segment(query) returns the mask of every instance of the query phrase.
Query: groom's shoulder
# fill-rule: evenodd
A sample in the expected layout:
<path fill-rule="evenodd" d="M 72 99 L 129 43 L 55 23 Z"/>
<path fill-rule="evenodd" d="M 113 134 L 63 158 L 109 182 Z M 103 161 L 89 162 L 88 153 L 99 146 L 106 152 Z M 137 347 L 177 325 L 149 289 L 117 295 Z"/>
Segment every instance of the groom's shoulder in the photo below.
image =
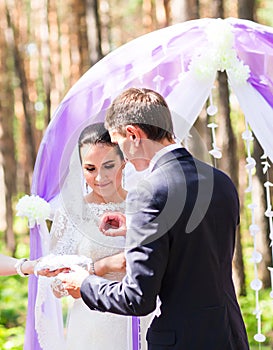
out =
<path fill-rule="evenodd" d="M 153 164 L 152 169 L 154 170 L 164 166 L 175 166 L 176 163 L 177 165 L 179 160 L 188 161 L 193 158 L 191 154 L 183 147 L 174 148 L 176 149 L 165 151 L 165 153 Z"/>

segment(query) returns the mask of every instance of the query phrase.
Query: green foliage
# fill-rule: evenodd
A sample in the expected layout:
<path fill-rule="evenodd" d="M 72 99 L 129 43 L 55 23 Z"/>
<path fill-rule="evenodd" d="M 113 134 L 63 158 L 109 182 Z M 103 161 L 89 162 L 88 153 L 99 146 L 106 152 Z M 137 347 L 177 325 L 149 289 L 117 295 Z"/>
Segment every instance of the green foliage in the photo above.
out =
<path fill-rule="evenodd" d="M 0 277 L 0 349 L 3 350 L 9 349 L 16 350 L 23 350 L 25 326 L 27 310 L 28 283 L 28 279 L 17 276 Z M 17 246 L 16 253 L 16 257 L 20 258 L 29 256 L 28 236 L 25 234 L 18 234 L 17 241 L 20 240 Z M 3 234 L 0 232 L 0 249 L 1 253 L 7 253 L 2 245 L 3 239 Z M 27 244 L 23 242 L 27 240 Z M 23 231 L 22 227 L 21 231 Z"/>
<path fill-rule="evenodd" d="M 257 321 L 255 316 L 253 312 L 255 308 L 255 292 L 248 287 L 247 296 L 239 298 L 240 304 L 247 331 L 249 341 L 251 350 L 259 349 L 258 343 L 254 340 L 254 336 L 257 332 Z M 262 311 L 262 333 L 266 336 L 266 340 L 262 347 L 263 350 L 271 349 L 273 342 L 273 332 L 272 334 L 273 326 L 273 302 L 269 295 L 270 290 L 261 290 L 259 293 L 260 307 Z"/>
<path fill-rule="evenodd" d="M 26 319 L 27 301 L 27 288 L 28 280 L 18 276 L 0 277 L 0 349 L 7 350 L 5 349 L 20 350 L 24 349 L 23 348 L 25 323 Z M 257 323 L 253 311 L 255 307 L 255 292 L 250 289 L 249 285 L 253 272 L 253 266 L 247 262 L 249 257 L 250 248 L 246 247 L 245 252 L 245 256 L 247 280 L 247 296 L 239 299 L 240 304 L 243 316 L 246 326 L 251 350 L 258 350 L 259 346 L 253 338 L 257 331 Z M 269 295 L 270 290 L 260 290 L 260 306 L 262 310 L 262 329 L 267 338 L 265 344 L 261 345 L 263 350 L 270 350 L 273 343 L 273 302 Z M 17 250 L 17 257 L 28 256 L 28 244 L 19 243 Z M 68 307 L 65 303 L 64 310 Z"/>
<path fill-rule="evenodd" d="M 23 349 L 24 339 L 24 326 L 20 326 L 11 328 L 7 328 L 0 324 L 0 347 L 2 350 L 6 350 L 10 349 L 15 350 L 21 350 Z"/>
<path fill-rule="evenodd" d="M 23 349 L 24 333 L 26 317 L 27 303 L 28 281 L 18 276 L 12 276 L 8 277 L 1 277 L 0 292 L 0 349 L 10 349 L 15 350 Z"/>
<path fill-rule="evenodd" d="M 258 22 L 264 24 L 264 25 L 273 26 L 273 4 L 272 0 L 268 0 L 266 1 L 256 1 L 258 2 L 257 7 L 257 12 Z"/>
<path fill-rule="evenodd" d="M 250 235 L 247 228 L 248 228 L 250 217 L 249 219 L 245 214 L 241 222 L 241 226 L 244 238 L 243 241 L 243 254 L 246 278 L 247 295 L 239 298 L 239 302 L 245 323 L 251 350 L 268 350 L 272 349 L 273 343 L 273 301 L 270 296 L 270 289 L 261 289 L 259 292 L 259 304 L 262 314 L 262 320 L 261 322 L 262 332 L 266 337 L 265 343 L 262 343 L 260 348 L 258 343 L 254 339 L 254 335 L 258 333 L 257 326 L 257 320 L 254 312 L 256 304 L 256 296 L 255 291 L 250 288 L 250 284 L 254 277 L 254 267 L 252 262 L 250 262 L 251 255 L 253 251 L 253 240 Z M 245 207 L 249 201 L 247 197 Z"/>

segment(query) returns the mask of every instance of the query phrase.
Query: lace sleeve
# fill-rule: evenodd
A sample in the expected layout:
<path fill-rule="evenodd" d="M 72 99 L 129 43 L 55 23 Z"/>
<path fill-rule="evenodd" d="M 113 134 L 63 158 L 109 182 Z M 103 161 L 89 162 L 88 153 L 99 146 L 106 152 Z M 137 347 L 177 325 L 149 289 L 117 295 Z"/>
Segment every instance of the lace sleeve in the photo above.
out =
<path fill-rule="evenodd" d="M 63 209 L 58 209 L 55 214 L 53 221 L 52 227 L 50 233 L 51 238 L 50 243 L 49 252 L 58 255 L 64 255 L 66 254 L 70 255 L 77 254 L 78 246 L 80 239 L 80 233 L 77 229 L 76 225 L 71 222 L 71 221 Z"/>

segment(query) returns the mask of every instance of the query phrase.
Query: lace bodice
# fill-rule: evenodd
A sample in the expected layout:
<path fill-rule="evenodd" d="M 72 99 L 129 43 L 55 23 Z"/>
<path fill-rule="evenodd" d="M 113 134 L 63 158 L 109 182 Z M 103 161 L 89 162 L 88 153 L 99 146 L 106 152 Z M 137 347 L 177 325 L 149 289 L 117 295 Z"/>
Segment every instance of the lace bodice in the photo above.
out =
<path fill-rule="evenodd" d="M 108 211 L 116 211 L 125 212 L 125 202 L 119 203 L 110 203 L 104 204 L 88 203 L 84 202 L 82 213 L 75 213 L 74 209 L 70 211 L 69 208 L 61 208 L 57 210 L 53 222 L 51 232 L 51 243 L 50 252 L 57 255 L 72 254 L 83 255 L 92 258 L 93 261 L 96 261 L 107 256 L 121 252 L 124 248 L 125 244 L 125 237 L 112 237 L 103 235 L 98 228 L 98 223 L 102 214 Z M 120 279 L 121 275 L 119 274 L 111 275 L 106 278 L 116 278 Z"/>

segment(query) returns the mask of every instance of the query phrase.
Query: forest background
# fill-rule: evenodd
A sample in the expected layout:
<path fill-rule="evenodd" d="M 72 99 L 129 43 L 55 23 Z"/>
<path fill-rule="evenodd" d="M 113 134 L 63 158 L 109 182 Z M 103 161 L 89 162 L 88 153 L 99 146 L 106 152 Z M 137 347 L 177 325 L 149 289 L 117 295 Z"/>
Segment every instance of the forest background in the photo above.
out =
<path fill-rule="evenodd" d="M 268 0 L 86 0 L 0 0 L 0 199 L 0 252 L 19 257 L 29 256 L 29 234 L 26 221 L 15 216 L 15 206 L 20 196 L 30 193 L 32 175 L 39 144 L 56 108 L 72 85 L 93 65 L 111 51 L 125 43 L 148 32 L 180 22 L 201 18 L 223 18 L 232 17 L 252 20 L 262 24 L 273 26 L 273 0 Z M 254 172 L 255 197 L 259 202 L 259 214 L 258 223 L 261 228 L 257 247 L 264 257 L 259 266 L 259 277 L 263 282 L 263 288 L 261 292 L 262 326 L 267 339 L 260 348 L 252 338 L 257 332 L 256 318 L 253 312 L 255 305 L 255 292 L 248 286 L 253 278 L 253 264 L 249 263 L 253 242 L 248 229 L 251 220 L 249 211 L 245 209 L 250 199 L 245 192 L 247 177 L 245 166 L 246 149 L 240 135 L 244 130 L 243 116 L 228 87 L 225 73 L 219 73 L 214 94 L 218 107 L 218 121 L 219 127 L 217 131 L 223 158 L 217 162 L 217 166 L 229 174 L 238 188 L 241 204 L 241 223 L 238 230 L 233 267 L 237 294 L 239 298 L 247 328 L 251 349 L 273 349 L 273 302 L 269 296 L 271 284 L 268 266 L 272 266 L 272 255 L 268 235 L 268 223 L 264 216 L 265 206 L 265 189 L 263 185 L 266 179 L 259 161 Z M 27 279 L 15 277 L 0 277 L 0 349 L 23 349 L 24 333 L 27 305 Z M 195 126 L 209 150 L 211 142 L 210 135 L 206 127 L 209 117 L 204 108 Z M 256 139 L 253 145 L 253 154 L 257 160 L 261 157 L 262 151 Z M 272 169 L 267 176 L 272 179 Z"/>

